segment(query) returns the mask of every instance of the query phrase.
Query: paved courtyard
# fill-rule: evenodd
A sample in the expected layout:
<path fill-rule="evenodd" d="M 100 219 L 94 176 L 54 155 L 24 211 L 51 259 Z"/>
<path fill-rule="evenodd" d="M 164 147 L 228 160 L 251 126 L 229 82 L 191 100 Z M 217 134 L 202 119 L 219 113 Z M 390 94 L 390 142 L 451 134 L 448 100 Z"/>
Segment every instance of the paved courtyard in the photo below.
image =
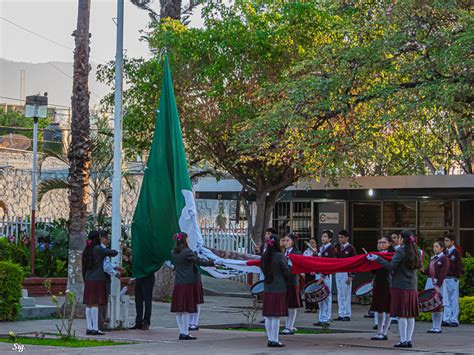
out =
<path fill-rule="evenodd" d="M 353 354 L 362 352 L 370 354 L 398 354 L 404 352 L 439 353 L 449 354 L 474 353 L 474 325 L 462 325 L 458 328 L 445 328 L 441 335 L 426 334 L 431 324 L 424 322 L 417 322 L 414 338 L 414 348 L 407 350 L 395 350 L 392 346 L 398 341 L 396 324 L 391 327 L 388 342 L 374 342 L 369 339 L 375 333 L 372 329 L 373 319 L 363 318 L 367 311 L 367 306 L 353 305 L 353 316 L 351 322 L 333 322 L 331 327 L 345 332 L 330 334 L 297 334 L 293 336 L 282 336 L 281 339 L 288 347 L 280 349 L 271 349 L 266 347 L 265 333 L 236 331 L 221 329 L 207 329 L 206 326 L 228 325 L 246 323 L 246 317 L 241 313 L 245 308 L 250 307 L 252 302 L 250 298 L 236 297 L 206 296 L 201 315 L 201 330 L 192 333 L 199 338 L 194 341 L 178 341 L 175 318 L 169 311 L 169 304 L 157 302 L 153 303 L 152 323 L 149 331 L 136 330 L 110 331 L 102 338 L 109 339 L 138 341 L 138 344 L 81 349 L 33 346 L 25 345 L 27 354 L 99 354 L 115 353 L 113 355 L 126 354 L 176 354 L 185 352 L 195 354 L 253 354 L 282 353 L 295 354 L 326 353 Z M 11 330 L 18 332 L 54 332 L 57 320 L 34 320 L 5 323 L 0 323 L 0 333 L 4 334 Z M 296 323 L 296 327 L 316 329 L 311 324 L 317 320 L 317 314 L 307 314 L 299 312 Z M 80 319 L 75 321 L 76 335 L 85 336 L 85 321 Z M 0 354 L 14 353 L 10 344 L 0 343 Z M 133 298 L 130 307 L 130 316 L 133 324 L 134 310 Z M 49 303 L 49 298 L 41 298 L 36 301 L 43 304 Z M 337 304 L 333 303 L 333 316 L 337 309 Z"/>

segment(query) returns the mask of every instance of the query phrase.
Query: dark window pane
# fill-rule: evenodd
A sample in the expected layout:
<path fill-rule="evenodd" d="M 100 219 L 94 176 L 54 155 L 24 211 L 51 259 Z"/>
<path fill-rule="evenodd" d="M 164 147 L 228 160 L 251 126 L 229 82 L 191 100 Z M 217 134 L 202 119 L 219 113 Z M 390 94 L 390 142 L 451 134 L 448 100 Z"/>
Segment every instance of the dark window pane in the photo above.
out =
<path fill-rule="evenodd" d="M 452 226 L 452 201 L 441 201 L 420 201 L 419 206 L 419 229 L 432 229 L 443 228 Z"/>
<path fill-rule="evenodd" d="M 381 206 L 379 203 L 353 203 L 353 228 L 380 228 Z"/>
<path fill-rule="evenodd" d="M 460 245 L 462 249 L 463 249 L 465 253 L 468 252 L 471 256 L 474 255 L 474 230 L 471 230 L 467 231 L 460 231 Z"/>
<path fill-rule="evenodd" d="M 383 222 L 384 228 L 416 228 L 416 201 L 388 201 L 383 203 Z"/>
<path fill-rule="evenodd" d="M 460 201 L 460 227 L 463 228 L 474 228 L 474 200 L 469 200 L 465 201 Z"/>
<path fill-rule="evenodd" d="M 433 243 L 438 240 L 442 240 L 445 234 L 449 232 L 450 231 L 446 230 L 444 231 L 419 231 L 418 236 L 417 234 L 418 240 L 418 246 L 430 255 L 434 254 L 433 253 L 432 249 L 433 247 Z"/>
<path fill-rule="evenodd" d="M 377 240 L 380 235 L 380 231 L 353 231 L 353 244 L 356 249 L 358 254 L 364 253 L 362 248 L 364 248 L 369 252 L 373 251 L 377 251 Z"/>

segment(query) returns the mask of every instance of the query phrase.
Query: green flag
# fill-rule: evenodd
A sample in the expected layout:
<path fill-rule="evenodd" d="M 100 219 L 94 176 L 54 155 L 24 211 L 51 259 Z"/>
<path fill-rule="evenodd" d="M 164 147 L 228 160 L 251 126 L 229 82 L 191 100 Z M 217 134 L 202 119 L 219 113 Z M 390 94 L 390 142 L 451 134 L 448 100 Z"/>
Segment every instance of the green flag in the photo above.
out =
<path fill-rule="evenodd" d="M 134 277 L 140 278 L 150 275 L 159 269 L 165 261 L 171 259 L 171 251 L 174 245 L 173 234 L 181 231 L 188 233 L 190 240 L 190 247 L 195 251 L 198 244 L 202 244 L 202 239 L 196 221 L 196 211 L 188 169 L 176 103 L 172 83 L 168 59 L 165 54 L 164 70 L 161 95 L 155 130 L 148 160 L 132 224 L 132 253 L 133 273 Z"/>

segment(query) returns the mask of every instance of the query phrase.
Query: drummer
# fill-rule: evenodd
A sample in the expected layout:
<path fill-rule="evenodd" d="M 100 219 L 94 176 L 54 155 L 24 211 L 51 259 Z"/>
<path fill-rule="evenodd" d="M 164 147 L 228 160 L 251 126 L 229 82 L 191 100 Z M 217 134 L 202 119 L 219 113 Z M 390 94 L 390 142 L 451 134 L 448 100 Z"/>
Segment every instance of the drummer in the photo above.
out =
<path fill-rule="evenodd" d="M 374 319 L 376 322 L 378 333 L 377 331 L 377 336 L 371 338 L 371 340 L 379 341 L 380 340 L 387 340 L 388 338 L 387 334 L 391 323 L 390 312 L 390 294 L 391 272 L 386 269 L 382 268 L 376 270 L 374 273 L 372 297 L 371 307 L 370 309 L 374 314 Z M 392 241 L 391 236 L 382 236 L 378 239 L 377 248 L 381 253 L 393 252 Z"/>
<path fill-rule="evenodd" d="M 311 238 L 308 242 L 308 247 L 303 253 L 304 256 L 310 256 L 314 257 L 318 255 L 318 249 L 317 242 L 315 238 Z M 305 313 L 317 312 L 318 306 L 317 302 L 313 302 L 311 298 L 312 297 L 305 297 Z M 305 273 L 305 284 L 307 284 L 315 280 L 315 274 L 313 273 Z"/>
<path fill-rule="evenodd" d="M 318 304 L 320 310 L 319 315 L 319 322 L 312 324 L 318 326 L 329 326 L 331 319 L 331 313 L 332 299 L 331 295 L 332 283 L 332 274 L 323 274 L 321 273 L 316 275 L 316 279 L 318 284 L 325 284 L 329 290 L 330 296 L 326 298 Z M 335 248 L 332 244 L 333 232 L 329 230 L 323 230 L 321 238 L 322 245 L 318 254 L 319 257 L 331 258 L 335 258 L 336 252 Z"/>
<path fill-rule="evenodd" d="M 443 241 L 435 241 L 433 245 L 434 256 L 431 259 L 428 266 L 425 271 L 428 276 L 426 283 L 425 290 L 430 289 L 434 289 L 443 296 L 443 304 L 436 308 L 432 312 L 432 328 L 426 333 L 438 334 L 442 332 L 441 328 L 443 315 L 443 306 L 447 305 L 449 300 L 447 294 L 447 290 L 445 281 L 449 268 L 449 260 L 445 253 L 445 246 Z"/>
<path fill-rule="evenodd" d="M 339 272 L 335 274 L 336 279 L 338 308 L 338 317 L 333 320 L 337 321 L 350 321 L 351 315 L 352 284 L 354 278 L 354 274 L 346 272 Z M 347 230 L 340 230 L 338 237 L 339 242 L 336 246 L 336 258 L 346 258 L 356 256 L 356 251 L 354 246 L 349 243 L 349 234 Z"/>
<path fill-rule="evenodd" d="M 297 246 L 297 234 L 289 233 L 282 239 L 285 246 L 285 256 L 287 259 L 290 271 L 289 276 L 287 289 L 288 309 L 288 316 L 285 323 L 285 328 L 280 334 L 287 335 L 293 335 L 297 329 L 294 326 L 297 314 L 297 309 L 302 307 L 300 292 L 299 287 L 299 275 L 292 274 L 292 264 L 289 258 L 289 254 L 301 254 Z"/>

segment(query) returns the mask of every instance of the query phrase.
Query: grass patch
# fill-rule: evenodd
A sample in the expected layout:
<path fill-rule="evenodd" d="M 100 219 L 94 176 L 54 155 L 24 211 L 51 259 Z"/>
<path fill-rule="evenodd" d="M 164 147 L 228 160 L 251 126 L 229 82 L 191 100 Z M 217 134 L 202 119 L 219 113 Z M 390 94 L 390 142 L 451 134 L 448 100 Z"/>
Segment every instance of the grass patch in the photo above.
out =
<path fill-rule="evenodd" d="M 87 347 L 110 346 L 132 344 L 129 342 L 120 342 L 108 340 L 100 340 L 78 339 L 70 338 L 72 339 L 50 338 L 42 338 L 22 337 L 18 337 L 14 340 L 7 338 L 0 338 L 0 342 L 15 344 L 14 343 L 25 345 L 55 346 L 62 347 L 75 347 L 73 348 Z"/>
<path fill-rule="evenodd" d="M 329 329 L 317 329 L 313 330 L 307 329 L 300 329 L 294 334 L 322 334 L 335 333 L 336 331 Z M 265 328 L 254 328 L 240 327 L 236 327 L 234 328 L 225 328 L 225 330 L 231 330 L 249 332 L 265 332 Z"/>

